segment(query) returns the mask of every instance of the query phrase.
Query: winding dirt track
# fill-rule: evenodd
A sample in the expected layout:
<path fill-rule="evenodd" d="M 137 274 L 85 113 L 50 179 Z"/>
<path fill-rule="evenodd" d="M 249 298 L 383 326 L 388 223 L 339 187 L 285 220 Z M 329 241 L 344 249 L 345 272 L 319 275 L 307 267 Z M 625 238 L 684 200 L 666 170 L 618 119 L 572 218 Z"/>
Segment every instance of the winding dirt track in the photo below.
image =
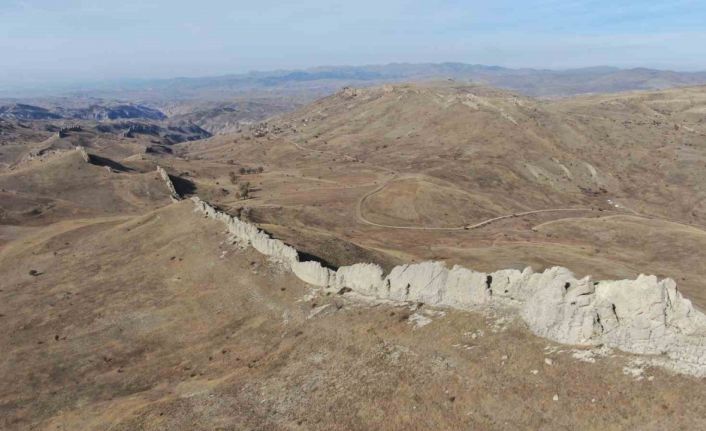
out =
<path fill-rule="evenodd" d="M 389 183 L 398 178 L 399 172 L 386 167 L 373 164 L 366 163 L 366 165 L 386 171 L 387 172 L 393 174 L 380 185 L 371 191 L 363 195 L 358 201 L 356 205 L 356 217 L 360 223 L 372 226 L 391 229 L 410 230 L 445 231 L 456 231 L 477 229 L 498 221 L 511 218 L 535 214 L 553 212 L 564 212 L 575 211 L 592 212 L 596 210 L 588 208 L 559 208 L 534 210 L 510 214 L 499 216 L 484 220 L 478 223 L 453 227 L 431 227 L 388 225 L 373 222 L 365 218 L 362 212 L 363 205 L 367 199 L 385 188 Z M 337 153 L 331 151 L 317 150 L 306 148 L 288 139 L 285 140 L 291 144 L 296 148 L 302 151 L 319 154 L 326 154 L 352 160 L 358 160 L 356 157 L 345 154 Z"/>

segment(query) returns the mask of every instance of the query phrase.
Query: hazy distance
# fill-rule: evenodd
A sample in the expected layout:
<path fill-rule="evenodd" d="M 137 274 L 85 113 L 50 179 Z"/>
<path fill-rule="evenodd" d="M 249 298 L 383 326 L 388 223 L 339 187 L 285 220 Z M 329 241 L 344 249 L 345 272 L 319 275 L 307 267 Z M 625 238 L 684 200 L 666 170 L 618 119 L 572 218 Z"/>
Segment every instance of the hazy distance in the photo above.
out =
<path fill-rule="evenodd" d="M 706 57 L 693 55 L 706 43 L 706 3 L 694 1 L 626 1 L 619 4 L 603 0 L 577 1 L 451 1 L 431 2 L 394 0 L 382 2 L 363 0 L 357 2 L 306 0 L 289 4 L 267 0 L 257 2 L 206 0 L 200 2 L 156 0 L 152 1 L 9 0 L 0 4 L 0 50 L 3 54 L 0 71 L 0 89 L 21 86 L 33 87 L 134 78 L 143 79 L 223 75 L 254 70 L 295 69 L 326 65 L 359 65 L 398 62 L 424 63 L 449 61 L 517 68 L 521 67 L 561 69 L 603 65 L 692 71 L 706 69 Z"/>

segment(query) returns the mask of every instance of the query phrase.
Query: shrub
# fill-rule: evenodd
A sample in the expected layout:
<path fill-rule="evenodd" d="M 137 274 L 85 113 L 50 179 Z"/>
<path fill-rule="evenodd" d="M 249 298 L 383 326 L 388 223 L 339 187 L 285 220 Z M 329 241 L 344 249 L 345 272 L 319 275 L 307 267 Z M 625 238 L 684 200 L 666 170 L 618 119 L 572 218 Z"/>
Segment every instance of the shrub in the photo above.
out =
<path fill-rule="evenodd" d="M 237 196 L 241 199 L 248 199 L 249 197 L 250 187 L 250 183 L 248 182 L 243 182 L 238 185 L 238 189 Z"/>

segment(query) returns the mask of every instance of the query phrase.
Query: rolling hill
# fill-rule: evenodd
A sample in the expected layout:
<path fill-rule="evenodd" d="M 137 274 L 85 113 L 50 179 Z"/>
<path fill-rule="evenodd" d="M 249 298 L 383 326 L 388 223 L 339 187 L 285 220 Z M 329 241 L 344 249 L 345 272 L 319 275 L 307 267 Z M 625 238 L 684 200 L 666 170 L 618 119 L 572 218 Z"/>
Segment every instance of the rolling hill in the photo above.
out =
<path fill-rule="evenodd" d="M 85 120 L 80 129 L 48 133 L 49 120 L 0 122 L 8 140 L 0 173 L 0 321 L 0 426 L 4 429 L 281 429 L 298 430 L 433 429 L 703 429 L 706 388 L 699 374 L 663 365 L 673 345 L 654 355 L 629 354 L 615 345 L 573 345 L 536 332 L 528 321 L 549 318 L 540 312 L 519 316 L 510 289 L 530 287 L 503 281 L 502 274 L 529 274 L 533 267 L 538 291 L 556 291 L 563 302 L 539 296 L 539 308 L 570 322 L 610 286 L 617 297 L 642 286 L 637 282 L 604 280 L 636 279 L 640 273 L 672 278 L 694 308 L 676 293 L 625 298 L 576 326 L 613 337 L 606 315 L 620 325 L 626 313 L 636 319 L 629 343 L 661 336 L 664 326 L 689 331 L 687 351 L 705 352 L 704 326 L 687 327 L 706 307 L 702 265 L 706 251 L 706 213 L 703 171 L 706 165 L 706 87 L 541 99 L 482 85 L 439 81 L 344 89 L 290 112 L 200 139 L 166 143 L 165 128 L 153 133 L 149 122 Z M 463 295 L 478 287 L 496 302 L 465 307 L 438 306 L 428 291 L 443 279 L 444 296 L 453 285 Z M 388 296 L 361 295 L 360 286 L 338 277 L 357 268 L 372 268 L 391 275 L 366 282 Z M 661 306 L 687 314 L 674 322 Z M 173 115 L 188 115 L 192 108 L 173 105 Z M 200 197 L 173 202 L 170 184 L 182 198 Z M 469 275 L 454 285 L 451 272 Z M 539 273 L 560 274 L 559 284 Z M 367 79 L 370 75 L 349 72 L 348 78 Z M 126 134 L 125 124 L 145 126 Z M 307 83 L 305 75 L 286 78 Z"/>
<path fill-rule="evenodd" d="M 706 223 L 703 182 L 699 180 L 704 166 L 703 117 L 698 114 L 706 103 L 704 87 L 651 92 L 539 101 L 502 90 L 446 82 L 345 90 L 273 120 L 261 128 L 180 145 L 190 161 L 174 161 L 175 170 L 191 170 L 197 186 L 205 190 L 230 189 L 229 174 L 240 166 L 264 166 L 264 173 L 243 176 L 255 189 L 247 202 L 234 198 L 235 194 L 208 194 L 206 198 L 235 209 L 246 207 L 249 216 L 283 238 L 315 255 L 323 255 L 305 236 L 334 235 L 337 239 L 406 260 L 440 259 L 483 270 L 531 265 L 539 269 L 557 264 L 605 278 L 633 277 L 642 272 L 674 277 L 698 304 L 706 306 L 706 294 L 699 282 L 698 269 L 683 259 L 665 260 L 656 252 L 633 258 L 646 250 L 671 249 L 675 256 L 703 255 L 691 241 L 663 238 L 646 244 L 638 238 L 649 237 L 657 229 L 691 232 L 698 243 Z M 629 226 L 631 239 L 612 243 L 578 229 L 554 231 L 562 225 L 546 223 L 564 219 L 579 226 L 601 220 L 595 228 L 616 231 Z"/>

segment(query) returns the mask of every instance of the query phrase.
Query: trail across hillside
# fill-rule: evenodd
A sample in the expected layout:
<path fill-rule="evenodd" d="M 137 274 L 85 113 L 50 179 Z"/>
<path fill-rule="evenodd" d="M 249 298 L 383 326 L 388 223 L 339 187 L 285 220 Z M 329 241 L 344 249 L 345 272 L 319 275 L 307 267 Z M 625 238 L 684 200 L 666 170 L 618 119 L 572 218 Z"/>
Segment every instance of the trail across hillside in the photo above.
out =
<path fill-rule="evenodd" d="M 359 221 L 372 226 L 395 229 L 426 230 L 444 230 L 448 231 L 459 230 L 471 230 L 479 228 L 501 220 L 518 217 L 541 213 L 556 212 L 566 212 L 595 211 L 591 209 L 581 208 L 559 208 L 557 209 L 549 209 L 535 210 L 505 215 L 492 218 L 474 224 L 455 227 L 426 227 L 404 226 L 387 225 L 375 223 L 368 220 L 359 214 L 358 217 Z"/>
<path fill-rule="evenodd" d="M 470 230 L 480 228 L 495 222 L 506 219 L 542 213 L 556 212 L 585 211 L 593 212 L 595 209 L 585 208 L 558 208 L 534 210 L 504 215 L 490 218 L 474 224 L 451 227 L 430 227 L 391 225 L 376 223 L 366 219 L 362 212 L 363 204 L 368 198 L 384 189 L 388 184 L 398 178 L 399 172 L 386 167 L 368 163 L 366 165 L 380 169 L 392 174 L 390 177 L 383 181 L 383 183 L 371 191 L 362 196 L 358 201 L 356 205 L 356 217 L 359 222 L 372 226 L 391 229 L 414 230 L 445 231 L 451 231 Z M 329 151 L 310 149 L 302 146 L 292 140 L 286 139 L 286 141 L 290 143 L 296 148 L 302 151 L 319 154 L 326 154 L 342 158 L 346 158 L 352 160 L 359 160 L 355 156 Z"/>

